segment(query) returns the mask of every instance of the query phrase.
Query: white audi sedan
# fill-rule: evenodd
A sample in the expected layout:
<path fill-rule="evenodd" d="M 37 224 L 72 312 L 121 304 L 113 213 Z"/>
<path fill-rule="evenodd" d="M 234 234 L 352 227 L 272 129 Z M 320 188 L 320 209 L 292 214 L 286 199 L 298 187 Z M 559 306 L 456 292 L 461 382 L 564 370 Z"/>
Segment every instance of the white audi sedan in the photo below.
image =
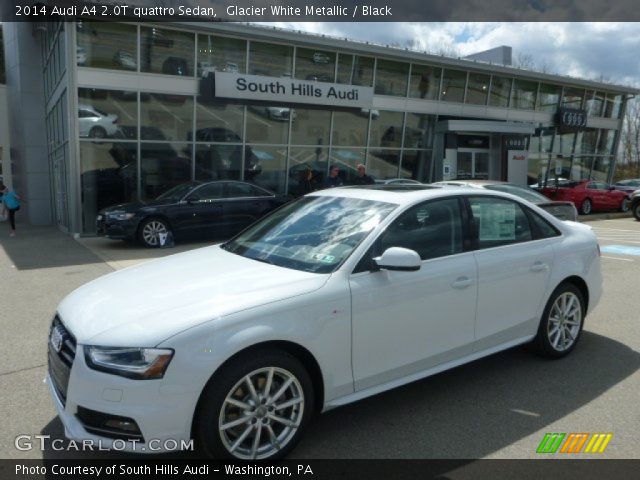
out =
<path fill-rule="evenodd" d="M 429 186 L 385 185 L 360 188 L 339 188 L 313 193 L 280 208 L 226 243 L 182 253 L 118 271 L 82 286 L 61 301 L 50 332 L 48 385 L 68 437 L 114 446 L 118 440 L 131 449 L 194 440 L 206 456 L 242 459 L 273 459 L 283 457 L 293 448 L 315 413 L 337 407 L 527 342 L 539 353 L 550 358 L 561 358 L 577 347 L 585 317 L 599 301 L 602 285 L 598 243 L 589 226 L 559 220 L 534 205 L 509 194 L 471 188 L 450 189 Z"/>

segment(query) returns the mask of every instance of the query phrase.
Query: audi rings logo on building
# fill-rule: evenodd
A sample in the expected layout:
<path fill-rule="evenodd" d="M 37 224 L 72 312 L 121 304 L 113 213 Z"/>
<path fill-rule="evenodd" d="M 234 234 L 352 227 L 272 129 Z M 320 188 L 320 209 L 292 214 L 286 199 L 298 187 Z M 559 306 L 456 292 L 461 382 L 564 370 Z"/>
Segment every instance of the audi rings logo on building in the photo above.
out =
<path fill-rule="evenodd" d="M 577 109 L 566 109 L 562 108 L 558 110 L 558 121 L 561 131 L 574 131 L 586 127 L 587 121 L 587 114 L 585 110 Z"/>

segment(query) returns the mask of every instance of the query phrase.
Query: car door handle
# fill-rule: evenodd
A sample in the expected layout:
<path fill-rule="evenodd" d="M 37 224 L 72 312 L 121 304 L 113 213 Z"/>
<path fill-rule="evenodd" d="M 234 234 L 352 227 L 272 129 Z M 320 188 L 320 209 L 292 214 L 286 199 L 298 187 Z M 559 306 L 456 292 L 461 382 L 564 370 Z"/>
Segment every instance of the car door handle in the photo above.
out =
<path fill-rule="evenodd" d="M 535 262 L 529 269 L 533 272 L 539 272 L 548 270 L 549 266 L 546 264 L 542 262 Z"/>
<path fill-rule="evenodd" d="M 473 283 L 473 280 L 468 277 L 464 276 L 458 278 L 453 282 L 451 284 L 452 287 L 457 289 L 461 289 L 465 288 L 469 286 Z"/>

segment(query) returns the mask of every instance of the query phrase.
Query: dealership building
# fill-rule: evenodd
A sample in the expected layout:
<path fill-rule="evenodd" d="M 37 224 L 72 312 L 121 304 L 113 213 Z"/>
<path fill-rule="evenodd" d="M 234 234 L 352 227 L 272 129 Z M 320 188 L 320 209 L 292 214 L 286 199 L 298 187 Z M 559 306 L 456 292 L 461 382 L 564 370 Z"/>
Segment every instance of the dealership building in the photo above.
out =
<path fill-rule="evenodd" d="M 6 85 L 0 89 L 0 135 L 3 179 L 25 198 L 21 219 L 37 225 L 54 224 L 72 234 L 94 234 L 97 211 L 115 203 L 150 199 L 177 185 L 192 180 L 236 179 L 251 182 L 275 192 L 300 195 L 321 187 L 331 165 L 338 166 L 347 184 L 361 162 L 375 179 L 408 178 L 426 182 L 460 178 L 503 180 L 528 185 L 559 179 L 591 179 L 611 181 L 627 99 L 639 92 L 633 88 L 536 72 L 491 63 L 430 55 L 415 51 L 267 27 L 221 22 L 147 24 L 81 21 L 74 23 L 3 23 Z M 233 195 L 246 196 L 240 187 Z"/>

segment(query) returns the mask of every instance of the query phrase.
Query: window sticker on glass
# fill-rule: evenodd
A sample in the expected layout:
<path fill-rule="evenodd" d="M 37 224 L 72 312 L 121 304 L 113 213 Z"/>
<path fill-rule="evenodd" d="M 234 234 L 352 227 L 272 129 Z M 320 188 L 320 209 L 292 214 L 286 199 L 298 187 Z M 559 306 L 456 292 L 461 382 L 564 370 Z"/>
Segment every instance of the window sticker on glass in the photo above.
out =
<path fill-rule="evenodd" d="M 479 241 L 492 241 L 515 240 L 516 235 L 515 222 L 515 218 L 516 214 L 515 205 L 510 203 L 494 203 L 492 204 L 481 204 L 476 206 L 477 210 L 474 207 L 474 215 L 479 218 Z"/>
<path fill-rule="evenodd" d="M 319 254 L 314 254 L 313 253 L 312 258 L 320 262 L 329 264 L 334 263 L 335 259 L 335 256 L 321 253 L 317 253 Z"/>

